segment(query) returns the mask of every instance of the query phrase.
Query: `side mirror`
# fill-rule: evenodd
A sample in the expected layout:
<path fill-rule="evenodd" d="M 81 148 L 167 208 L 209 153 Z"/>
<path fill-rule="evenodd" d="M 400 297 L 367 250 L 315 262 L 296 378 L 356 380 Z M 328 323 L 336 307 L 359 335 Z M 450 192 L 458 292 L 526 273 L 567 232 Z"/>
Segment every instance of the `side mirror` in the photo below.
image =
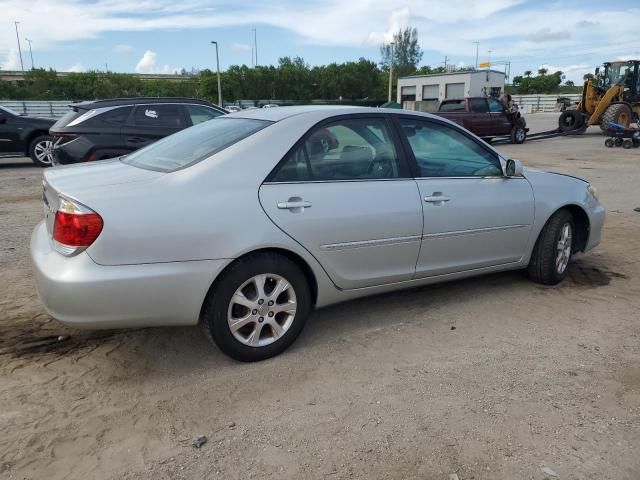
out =
<path fill-rule="evenodd" d="M 522 161 L 510 159 L 506 161 L 505 174 L 506 177 L 523 177 L 523 166 L 521 162 Z"/>

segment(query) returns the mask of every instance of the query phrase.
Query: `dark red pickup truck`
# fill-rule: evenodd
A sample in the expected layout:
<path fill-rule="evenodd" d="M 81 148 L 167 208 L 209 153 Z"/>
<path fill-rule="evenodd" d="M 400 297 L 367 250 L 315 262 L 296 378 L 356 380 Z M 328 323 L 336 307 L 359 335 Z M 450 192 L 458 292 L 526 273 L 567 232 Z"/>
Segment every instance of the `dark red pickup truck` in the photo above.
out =
<path fill-rule="evenodd" d="M 526 122 L 519 112 L 511 113 L 506 110 L 502 102 L 495 98 L 477 97 L 469 97 L 460 99 L 446 99 L 441 102 L 439 109 L 435 114 L 444 117 L 461 125 L 478 136 L 488 140 L 497 137 L 508 136 L 512 143 L 521 144 L 526 140 L 527 133 Z"/>

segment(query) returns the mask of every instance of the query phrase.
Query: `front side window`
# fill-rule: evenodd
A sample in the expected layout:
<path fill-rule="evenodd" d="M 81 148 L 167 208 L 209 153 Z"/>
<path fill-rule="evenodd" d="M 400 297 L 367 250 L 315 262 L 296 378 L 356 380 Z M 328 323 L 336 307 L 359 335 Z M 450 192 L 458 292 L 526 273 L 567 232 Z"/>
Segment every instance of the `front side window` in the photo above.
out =
<path fill-rule="evenodd" d="M 210 120 L 217 117 L 221 115 L 222 113 L 218 111 L 211 108 L 199 105 L 185 105 L 187 112 L 193 126 L 203 122 Z"/>
<path fill-rule="evenodd" d="M 276 182 L 317 181 L 329 181 L 397 178 L 401 176 L 399 159 L 386 122 L 383 118 L 361 118 L 335 121 L 317 128 L 308 135 L 303 143 L 290 152 L 269 180 Z"/>
<path fill-rule="evenodd" d="M 400 122 L 402 130 L 405 134 L 416 161 L 419 177 L 455 177 L 490 176 L 502 176 L 502 171 L 498 157 L 456 129 L 436 123 L 402 119 Z"/>
<path fill-rule="evenodd" d="M 153 105 L 138 105 L 134 114 L 134 124 L 138 126 L 150 127 L 179 128 L 184 128 L 184 124 L 182 116 L 182 112 L 180 106 L 175 104 L 157 104 Z"/>
<path fill-rule="evenodd" d="M 181 131 L 160 140 L 130 154 L 122 159 L 123 163 L 146 169 L 165 172 L 170 172 L 190 166 L 222 150 L 268 126 L 271 122 L 260 120 L 221 117 Z"/>
<path fill-rule="evenodd" d="M 504 106 L 502 102 L 494 98 L 490 98 L 489 100 L 488 98 L 489 108 L 491 112 L 501 113 L 504 112 Z"/>

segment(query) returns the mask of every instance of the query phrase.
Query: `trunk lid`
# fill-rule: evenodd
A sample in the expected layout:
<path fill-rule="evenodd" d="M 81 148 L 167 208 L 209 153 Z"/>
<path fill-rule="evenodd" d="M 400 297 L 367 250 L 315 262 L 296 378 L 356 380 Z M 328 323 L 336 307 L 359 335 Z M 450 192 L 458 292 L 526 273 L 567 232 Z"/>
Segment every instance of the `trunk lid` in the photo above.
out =
<path fill-rule="evenodd" d="M 64 196 L 77 201 L 92 209 L 93 199 L 99 198 L 103 201 L 113 196 L 117 190 L 155 181 L 167 174 L 159 172 L 137 168 L 123 163 L 116 159 L 92 163 L 62 166 L 44 170 L 43 191 L 43 198 L 45 221 L 49 234 L 52 234 L 55 215 L 58 209 L 60 195 Z"/>

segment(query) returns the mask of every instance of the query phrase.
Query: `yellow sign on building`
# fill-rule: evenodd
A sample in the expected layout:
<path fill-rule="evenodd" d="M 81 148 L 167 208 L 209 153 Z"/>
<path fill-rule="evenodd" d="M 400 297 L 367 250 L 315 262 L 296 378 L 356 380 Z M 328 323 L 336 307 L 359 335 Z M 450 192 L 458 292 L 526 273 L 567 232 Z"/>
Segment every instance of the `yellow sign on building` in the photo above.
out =
<path fill-rule="evenodd" d="M 490 62 L 482 62 L 484 63 L 479 63 L 479 68 L 488 68 L 492 65 L 491 64 Z"/>

